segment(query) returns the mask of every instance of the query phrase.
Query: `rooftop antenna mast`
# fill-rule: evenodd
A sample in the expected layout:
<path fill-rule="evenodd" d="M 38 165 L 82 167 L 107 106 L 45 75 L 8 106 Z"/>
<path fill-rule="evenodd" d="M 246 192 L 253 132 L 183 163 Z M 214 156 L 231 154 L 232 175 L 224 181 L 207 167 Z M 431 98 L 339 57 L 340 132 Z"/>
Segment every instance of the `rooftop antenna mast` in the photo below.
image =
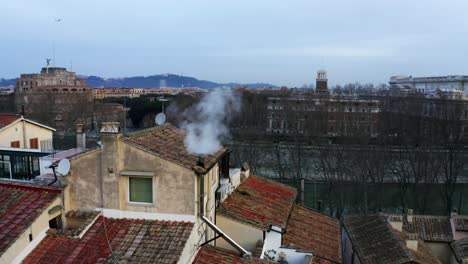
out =
<path fill-rule="evenodd" d="M 155 118 L 155 123 L 159 126 L 165 123 L 166 119 L 166 116 L 164 112 L 164 103 L 168 101 L 169 101 L 169 99 L 164 97 L 164 93 L 162 96 L 157 98 L 158 101 L 162 102 L 162 112 L 158 113 Z"/>

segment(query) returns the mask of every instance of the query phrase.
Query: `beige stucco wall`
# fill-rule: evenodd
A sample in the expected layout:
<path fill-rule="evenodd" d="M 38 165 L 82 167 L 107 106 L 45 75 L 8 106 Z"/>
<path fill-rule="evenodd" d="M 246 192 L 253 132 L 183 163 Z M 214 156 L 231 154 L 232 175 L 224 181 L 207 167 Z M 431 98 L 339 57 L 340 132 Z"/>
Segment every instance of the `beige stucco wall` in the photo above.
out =
<path fill-rule="evenodd" d="M 100 153 L 100 149 L 96 149 L 70 159 L 71 168 L 69 176 L 65 177 L 64 179 L 67 185 L 65 192 L 65 200 L 64 202 L 66 211 L 84 209 L 93 210 L 98 207 L 100 207 L 99 176 Z"/>
<path fill-rule="evenodd" d="M 12 141 L 20 141 L 20 148 L 30 148 L 29 140 L 33 138 L 38 138 L 38 146 L 40 149 L 40 142 L 44 140 L 52 140 L 53 131 L 31 123 L 25 121 L 21 121 L 7 127 L 0 131 L 0 147 L 10 147 Z"/>
<path fill-rule="evenodd" d="M 246 224 L 241 223 L 219 214 L 216 214 L 216 225 L 229 236 L 235 241 L 248 251 L 252 252 L 255 250 L 258 240 L 263 241 L 263 231 Z M 221 238 L 216 240 L 216 246 L 236 251 L 236 249 L 234 248 L 223 239 Z"/>
<path fill-rule="evenodd" d="M 450 247 L 449 243 L 427 242 L 426 242 L 425 243 L 430 249 L 433 254 L 443 263 L 450 263 L 450 262 L 452 255 L 452 251 Z"/>
<path fill-rule="evenodd" d="M 103 144 L 101 149 L 94 150 L 71 159 L 71 171 L 66 180 L 69 185 L 70 196 L 69 201 L 70 209 L 94 209 L 101 206 L 100 176 L 103 175 L 103 186 L 104 208 L 122 210 L 155 213 L 180 214 L 193 215 L 198 213 L 198 199 L 196 184 L 197 176 L 193 171 L 158 157 L 153 154 L 140 149 L 121 141 L 117 135 L 106 135 L 101 137 Z M 149 205 L 136 204 L 128 202 L 128 176 L 122 176 L 121 171 L 148 172 L 154 173 L 153 182 L 153 204 Z M 210 196 L 214 197 L 214 190 Z"/>
<path fill-rule="evenodd" d="M 154 203 L 151 205 L 138 205 L 128 202 L 128 176 L 119 176 L 120 196 L 120 210 L 140 211 L 158 213 L 187 214 L 193 215 L 195 212 L 194 187 L 196 180 L 196 175 L 193 171 L 158 157 L 153 154 L 137 148 L 122 141 L 121 146 L 121 154 L 119 158 L 119 175 L 121 171 L 135 171 L 154 172 L 153 183 L 153 199 Z"/>
<path fill-rule="evenodd" d="M 50 215 L 49 216 L 48 211 L 55 206 L 61 205 L 61 200 L 58 196 L 36 219 L 17 239 L 7 250 L 0 258 L 0 263 L 12 263 L 15 258 L 23 251 L 30 242 L 29 239 L 29 234 L 32 234 L 33 242 L 40 233 L 49 228 L 49 220 L 56 216 L 58 214 Z"/>

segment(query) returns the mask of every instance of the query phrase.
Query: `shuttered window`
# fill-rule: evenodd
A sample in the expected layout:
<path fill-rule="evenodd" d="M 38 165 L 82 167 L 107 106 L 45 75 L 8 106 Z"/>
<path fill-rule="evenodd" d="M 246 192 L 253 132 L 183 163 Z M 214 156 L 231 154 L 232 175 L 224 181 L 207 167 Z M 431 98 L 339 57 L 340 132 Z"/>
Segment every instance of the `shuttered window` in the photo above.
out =
<path fill-rule="evenodd" d="M 12 141 L 10 144 L 11 147 L 14 148 L 20 148 L 20 141 Z"/>
<path fill-rule="evenodd" d="M 38 138 L 33 138 L 31 139 L 30 140 L 30 148 L 35 149 L 39 149 L 38 140 Z"/>

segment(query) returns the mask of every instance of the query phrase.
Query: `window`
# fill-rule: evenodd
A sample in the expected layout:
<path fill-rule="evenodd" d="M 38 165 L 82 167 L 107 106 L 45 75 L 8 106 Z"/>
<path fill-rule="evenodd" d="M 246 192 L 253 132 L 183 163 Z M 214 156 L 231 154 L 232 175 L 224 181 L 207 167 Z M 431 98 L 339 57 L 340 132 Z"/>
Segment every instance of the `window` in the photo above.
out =
<path fill-rule="evenodd" d="M 20 148 L 20 141 L 12 141 L 10 144 L 11 147 L 14 148 Z"/>
<path fill-rule="evenodd" d="M 39 149 L 38 140 L 38 138 L 31 138 L 30 141 L 30 148 L 33 149 Z"/>
<path fill-rule="evenodd" d="M 129 177 L 129 201 L 131 202 L 144 203 L 153 203 L 153 189 L 152 178 L 148 177 Z"/>

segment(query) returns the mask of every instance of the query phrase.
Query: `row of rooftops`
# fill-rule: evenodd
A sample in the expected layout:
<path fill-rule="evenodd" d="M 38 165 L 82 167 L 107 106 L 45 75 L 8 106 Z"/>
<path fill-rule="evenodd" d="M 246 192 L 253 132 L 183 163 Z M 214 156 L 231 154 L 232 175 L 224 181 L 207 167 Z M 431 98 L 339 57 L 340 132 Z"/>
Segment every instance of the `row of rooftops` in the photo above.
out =
<path fill-rule="evenodd" d="M 45 238 L 24 258 L 23 263 L 102 263 L 112 263 L 115 258 L 121 263 L 153 263 L 155 259 L 159 263 L 176 263 L 192 231 L 193 222 L 185 222 L 136 219 L 117 219 L 103 216 L 98 212 L 80 212 L 70 211 L 65 216 L 69 218 L 81 219 L 84 224 L 77 226 L 73 229 L 61 231 L 50 229 Z M 237 220 L 266 230 L 273 225 L 285 226 L 284 247 L 313 252 L 314 258 L 329 262 L 320 263 L 341 263 L 340 233 L 338 220 L 295 204 L 296 191 L 291 187 L 262 178 L 251 176 L 244 181 L 232 195 L 222 202 L 223 212 Z M 32 221 L 48 207 L 50 203 L 62 193 L 62 189 L 51 187 L 41 187 L 19 183 L 5 183 L 1 181 L 0 186 L 0 197 L 2 204 L 0 208 L 0 235 L 2 239 L 0 246 L 0 255 L 11 245 L 22 232 L 26 230 Z M 234 260 L 245 261 L 240 263 L 253 263 L 268 262 L 255 257 L 249 260 L 241 258 L 237 252 L 205 245 L 199 252 L 193 263 L 230 263 Z M 275 216 L 274 209 L 271 205 L 272 200 L 274 205 L 281 205 L 279 215 Z M 247 194 L 251 200 L 247 202 L 242 199 Z M 230 207 L 237 200 L 237 208 Z"/>
<path fill-rule="evenodd" d="M 92 219 L 82 226 L 68 232 L 49 231 L 47 235 L 31 253 L 24 259 L 24 263 L 77 263 L 81 261 L 96 263 L 112 263 L 115 258 L 123 263 L 144 262 L 159 259 L 166 263 L 176 262 L 189 238 L 194 223 L 154 220 L 117 219 L 96 214 L 88 214 Z M 308 263 L 342 263 L 342 256 L 340 222 L 336 219 L 300 205 L 296 204 L 297 190 L 291 187 L 262 177 L 249 176 L 227 198 L 220 203 L 217 213 L 240 223 L 268 232 L 275 226 L 281 229 L 281 248 L 309 252 Z M 450 243 L 460 258 L 467 257 L 468 240 L 454 240 L 454 232 L 451 227 L 452 222 L 455 231 L 468 232 L 468 217 L 412 216 L 411 221 L 406 220 L 400 215 L 375 215 L 373 216 L 350 216 L 344 218 L 343 225 L 350 235 L 355 247 L 366 263 L 382 263 L 384 259 L 392 260 L 396 257 L 401 260 L 419 263 L 438 263 L 424 245 L 424 241 L 433 241 Z M 62 194 L 62 189 L 53 187 L 39 187 L 33 184 L 5 182 L 0 183 L 0 239 L 0 256 L 15 240 L 42 211 L 56 198 Z M 223 149 L 214 155 L 205 157 L 205 166 L 200 168 L 197 155 L 189 154 L 183 146 L 184 132 L 169 124 L 159 127 L 122 135 L 125 142 L 165 159 L 195 171 L 205 171 L 227 150 Z M 206 245 L 201 248 L 193 262 L 198 263 L 267 263 L 265 259 L 254 256 L 250 259 L 242 259 L 237 252 Z M 403 244 L 414 233 L 422 241 L 418 250 L 411 250 Z M 390 222 L 397 222 L 402 220 L 402 231 L 392 229 Z M 82 152 L 70 151 L 65 157 L 75 157 Z M 68 212 L 65 216 L 79 218 L 80 213 Z M 120 132 L 109 127 L 104 133 Z"/>

